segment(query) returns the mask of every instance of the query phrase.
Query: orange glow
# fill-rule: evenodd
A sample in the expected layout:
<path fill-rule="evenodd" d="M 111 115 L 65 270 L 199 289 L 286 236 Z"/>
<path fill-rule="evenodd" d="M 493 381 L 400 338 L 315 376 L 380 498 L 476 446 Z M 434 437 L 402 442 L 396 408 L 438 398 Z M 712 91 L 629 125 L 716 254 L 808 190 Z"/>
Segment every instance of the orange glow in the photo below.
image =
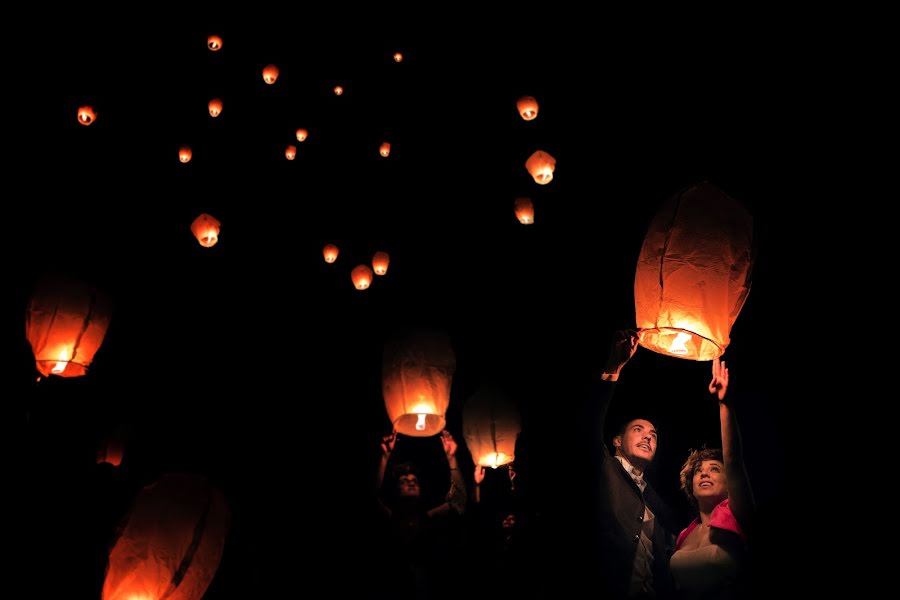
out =
<path fill-rule="evenodd" d="M 332 244 L 326 244 L 323 249 L 323 253 L 324 259 L 326 263 L 334 263 L 337 259 L 339 253 L 339 249 L 336 245 Z"/>
<path fill-rule="evenodd" d="M 344 93 L 344 90 L 342 86 L 339 85 L 334 87 L 333 92 L 334 90 L 335 95 L 340 96 Z"/>
<path fill-rule="evenodd" d="M 51 369 L 51 373 L 59 375 L 64 372 L 70 358 L 71 352 L 64 348 L 59 351 L 57 356 L 58 362 L 56 362 L 55 366 Z"/>
<path fill-rule="evenodd" d="M 538 114 L 538 102 L 533 96 L 522 96 L 517 102 L 517 108 L 522 118 L 527 121 L 534 120 Z"/>
<path fill-rule="evenodd" d="M 426 428 L 426 414 L 422 413 L 423 414 L 418 414 L 417 421 L 415 427 L 417 431 L 424 431 Z"/>
<path fill-rule="evenodd" d="M 263 69 L 263 78 L 266 84 L 274 84 L 277 79 L 279 75 L 279 69 L 274 64 L 270 64 Z"/>
<path fill-rule="evenodd" d="M 351 278 L 356 289 L 361 290 L 367 289 L 370 285 L 374 276 L 371 269 L 366 265 L 362 264 L 354 268 L 351 273 Z"/>
<path fill-rule="evenodd" d="M 388 157 L 390 153 L 391 145 L 391 144 L 387 142 L 383 142 L 379 148 L 379 152 L 382 157 Z"/>
<path fill-rule="evenodd" d="M 544 151 L 538 150 L 532 154 L 526 162 L 526 168 L 533 178 L 535 182 L 541 185 L 545 185 L 552 181 L 556 163 L 556 159 Z"/>
<path fill-rule="evenodd" d="M 120 466 L 123 459 L 124 450 L 122 438 L 123 434 L 121 430 L 117 430 L 111 434 L 109 438 L 103 441 L 98 451 L 97 464 L 101 464 L 106 463 L 116 467 Z"/>
<path fill-rule="evenodd" d="M 90 125 L 95 121 L 96 117 L 96 113 L 91 106 L 83 106 L 78 108 L 78 112 L 77 114 L 79 123 L 86 126 Z"/>
<path fill-rule="evenodd" d="M 522 197 L 515 200 L 515 214 L 520 223 L 527 225 L 534 223 L 534 207 L 530 198 Z"/>
<path fill-rule="evenodd" d="M 296 155 L 296 146 L 292 145 L 290 145 L 286 148 L 285 153 L 285 157 L 289 160 L 294 160 L 294 159 Z"/>
<path fill-rule="evenodd" d="M 302 142 L 306 140 L 308 136 L 308 131 L 305 129 L 301 128 L 296 130 L 296 137 L 299 142 Z"/>
<path fill-rule="evenodd" d="M 464 438 L 473 460 L 477 466 L 496 468 L 511 462 L 515 459 L 515 449 L 516 441 L 521 430 L 521 420 L 517 407 L 501 390 L 488 386 L 481 388 L 465 402 L 462 413 Z"/>
<path fill-rule="evenodd" d="M 223 42 L 221 37 L 214 35 L 210 35 L 207 42 L 208 48 L 212 51 L 217 51 L 221 49 Z"/>
<path fill-rule="evenodd" d="M 179 149 L 179 159 L 181 163 L 187 163 L 191 161 L 192 157 L 192 149 L 188 146 L 184 146 Z"/>
<path fill-rule="evenodd" d="M 393 60 L 394 58 L 395 62 L 400 63 L 403 59 L 403 54 L 399 52 L 395 52 L 393 55 Z"/>
<path fill-rule="evenodd" d="M 220 230 L 220 222 L 209 214 L 204 213 L 197 217 L 191 225 L 191 230 L 202 247 L 212 247 L 217 243 Z"/>
<path fill-rule="evenodd" d="M 211 117 L 218 117 L 223 109 L 223 103 L 221 99 L 217 98 L 210 101 L 208 105 L 208 110 Z"/>
<path fill-rule="evenodd" d="M 380 275 L 385 275 L 388 269 L 390 258 L 388 253 L 381 251 L 377 251 L 373 257 L 372 263 L 375 274 Z"/>

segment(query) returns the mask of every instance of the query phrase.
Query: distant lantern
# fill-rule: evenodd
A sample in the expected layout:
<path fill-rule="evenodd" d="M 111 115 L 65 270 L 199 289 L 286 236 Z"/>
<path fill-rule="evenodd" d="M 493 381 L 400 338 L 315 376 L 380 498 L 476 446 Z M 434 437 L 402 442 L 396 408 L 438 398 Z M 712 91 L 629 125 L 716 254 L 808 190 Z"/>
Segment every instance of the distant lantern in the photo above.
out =
<path fill-rule="evenodd" d="M 353 284 L 358 290 L 364 290 L 369 287 L 374 277 L 371 269 L 366 264 L 361 264 L 354 268 L 351 273 Z"/>
<path fill-rule="evenodd" d="M 117 426 L 110 434 L 107 438 L 102 441 L 98 451 L 97 464 L 109 464 L 115 467 L 120 466 L 124 457 L 125 428 L 121 426 Z"/>
<path fill-rule="evenodd" d="M 385 275 L 388 269 L 390 258 L 388 253 L 381 251 L 379 251 L 374 254 L 372 261 L 373 268 L 376 275 Z"/>
<path fill-rule="evenodd" d="M 650 224 L 638 259 L 634 287 L 636 320 L 641 346 L 660 353 L 690 360 L 711 360 L 722 355 L 730 342 L 730 331 L 749 293 L 754 254 L 752 217 L 744 207 L 712 184 L 704 183 L 677 194 L 665 202 Z"/>
<path fill-rule="evenodd" d="M 335 245 L 330 243 L 325 245 L 323 249 L 323 253 L 324 259 L 326 263 L 333 263 L 337 260 L 339 252 L 339 248 Z"/>
<path fill-rule="evenodd" d="M 543 185 L 547 184 L 552 181 L 556 163 L 556 159 L 544 151 L 538 150 L 532 154 L 526 162 L 526 168 L 533 178 L 536 183 Z"/>
<path fill-rule="evenodd" d="M 296 130 L 296 137 L 299 142 L 302 142 L 306 140 L 308 136 L 308 131 L 305 129 L 301 128 Z"/>
<path fill-rule="evenodd" d="M 208 214 L 204 213 L 197 217 L 193 222 L 191 226 L 191 230 L 202 247 L 212 247 L 217 243 L 221 224 L 217 219 Z"/>
<path fill-rule="evenodd" d="M 221 49 L 223 44 L 221 36 L 210 35 L 207 42 L 208 48 L 212 51 L 217 51 Z"/>
<path fill-rule="evenodd" d="M 96 118 L 96 114 L 94 110 L 91 106 L 83 106 L 78 108 L 77 114 L 79 123 L 86 126 L 90 125 L 94 122 Z"/>
<path fill-rule="evenodd" d="M 481 389 L 465 402 L 462 413 L 463 431 L 466 443 L 472 458 L 477 466 L 496 468 L 514 461 L 516 440 L 521 430 L 520 415 L 515 405 L 501 391 L 487 387 Z"/>
<path fill-rule="evenodd" d="M 335 95 L 340 96 L 343 94 L 344 90 L 342 86 L 339 85 L 334 87 L 333 92 L 334 90 Z"/>
<path fill-rule="evenodd" d="M 455 369 L 455 356 L 447 334 L 435 332 L 419 332 L 391 341 L 385 347 L 382 378 L 382 389 L 387 414 L 396 431 L 411 436 L 425 437 L 440 433 L 446 426 L 445 414 L 449 404 L 452 379 Z"/>
<path fill-rule="evenodd" d="M 382 157 L 388 157 L 390 153 L 391 148 L 391 144 L 387 142 L 383 142 L 379 148 L 379 152 Z"/>
<path fill-rule="evenodd" d="M 289 160 L 293 160 L 296 156 L 296 146 L 292 145 L 288 145 L 285 151 L 285 157 Z"/>
<path fill-rule="evenodd" d="M 179 161 L 182 163 L 187 163 L 191 161 L 192 157 L 192 149 L 188 146 L 184 146 L 179 149 Z"/>
<path fill-rule="evenodd" d="M 110 321 L 111 303 L 108 297 L 90 285 L 66 278 L 43 278 L 35 287 L 26 315 L 26 337 L 33 351 L 37 370 L 44 376 L 76 377 L 85 375 L 104 339 Z"/>
<path fill-rule="evenodd" d="M 515 200 L 515 214 L 520 223 L 527 225 L 534 223 L 534 207 L 530 198 L 522 197 Z"/>
<path fill-rule="evenodd" d="M 110 552 L 101 600 L 149 600 L 154 599 L 201 600 L 216 573 L 222 558 L 230 515 L 223 493 L 201 477 L 190 475 L 164 475 L 161 479 L 142 489 L 138 495 Z"/>
<path fill-rule="evenodd" d="M 396 52 L 393 54 L 393 58 L 395 62 L 399 63 L 403 60 L 403 56 L 401 52 Z"/>
<path fill-rule="evenodd" d="M 221 113 L 223 109 L 223 103 L 221 99 L 217 98 L 209 101 L 208 107 L 209 113 L 211 117 L 218 117 Z"/>
<path fill-rule="evenodd" d="M 523 96 L 517 100 L 517 108 L 519 113 L 524 120 L 529 121 L 534 120 L 538 114 L 538 102 L 533 96 Z"/>
<path fill-rule="evenodd" d="M 279 75 L 279 69 L 274 64 L 270 64 L 263 69 L 263 77 L 264 81 L 268 84 L 274 84 L 277 79 Z"/>

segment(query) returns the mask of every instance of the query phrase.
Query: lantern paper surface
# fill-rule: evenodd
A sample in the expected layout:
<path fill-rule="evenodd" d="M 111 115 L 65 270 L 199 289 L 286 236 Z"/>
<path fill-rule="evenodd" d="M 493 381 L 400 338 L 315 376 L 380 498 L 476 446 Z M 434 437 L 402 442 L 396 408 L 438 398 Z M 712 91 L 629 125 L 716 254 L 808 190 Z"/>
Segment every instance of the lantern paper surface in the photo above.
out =
<path fill-rule="evenodd" d="M 545 185 L 552 181 L 556 163 L 556 159 L 552 156 L 544 151 L 538 150 L 532 154 L 526 162 L 526 169 L 532 176 L 535 182 L 541 185 Z"/>
<path fill-rule="evenodd" d="M 742 205 L 711 184 L 703 183 L 678 194 L 666 201 L 649 226 L 638 260 L 634 286 L 636 320 L 642 346 L 663 354 L 693 360 L 711 360 L 722 355 L 730 342 L 730 331 L 748 295 L 754 254 L 752 217 Z"/>
<path fill-rule="evenodd" d="M 534 223 L 534 207 L 530 198 L 525 197 L 516 199 L 515 204 L 515 214 L 520 223 L 527 225 Z"/>
<path fill-rule="evenodd" d="M 326 244 L 323 249 L 323 253 L 324 259 L 326 263 L 334 263 L 339 255 L 339 249 L 336 245 L 332 244 Z"/>
<path fill-rule="evenodd" d="M 106 296 L 87 284 L 63 278 L 41 280 L 37 285 L 31 298 L 26 316 L 26 337 L 32 348 L 35 358 L 37 370 L 44 376 L 55 375 L 65 377 L 75 377 L 85 375 L 103 341 L 110 321 L 111 303 Z"/>
<path fill-rule="evenodd" d="M 538 109 L 539 109 L 537 100 L 531 96 L 522 96 L 517 102 L 517 108 L 521 117 L 525 120 L 528 121 L 534 120 L 538 114 Z"/>
<path fill-rule="evenodd" d="M 355 288 L 358 290 L 365 290 L 370 286 L 374 276 L 372 270 L 365 264 L 356 266 L 351 272 L 351 278 Z"/>
<path fill-rule="evenodd" d="M 170 600 L 200 600 L 211 582 L 221 561 L 226 536 L 229 514 L 222 492 L 211 487 L 203 478 L 187 475 L 166 475 L 140 492 L 111 551 L 102 593 L 102 600 L 133 600 L 137 599 Z"/>
<path fill-rule="evenodd" d="M 388 269 L 390 258 L 388 253 L 381 251 L 377 251 L 373 257 L 372 264 L 375 275 L 385 275 Z"/>
<path fill-rule="evenodd" d="M 221 225 L 219 221 L 213 216 L 204 213 L 197 217 L 191 225 L 191 230 L 202 247 L 212 247 L 217 243 Z"/>
<path fill-rule="evenodd" d="M 482 388 L 469 399 L 463 408 L 463 431 L 467 446 L 476 465 L 495 468 L 512 462 L 515 458 L 515 446 L 517 437 L 521 430 L 521 422 L 519 412 L 515 406 L 500 390 L 489 388 Z"/>
<path fill-rule="evenodd" d="M 384 354 L 382 388 L 386 411 L 391 422 L 397 431 L 409 436 L 426 437 L 440 433 L 446 426 L 445 414 L 449 403 L 452 380 L 455 369 L 455 356 L 447 334 L 433 332 L 420 332 L 387 343 Z"/>

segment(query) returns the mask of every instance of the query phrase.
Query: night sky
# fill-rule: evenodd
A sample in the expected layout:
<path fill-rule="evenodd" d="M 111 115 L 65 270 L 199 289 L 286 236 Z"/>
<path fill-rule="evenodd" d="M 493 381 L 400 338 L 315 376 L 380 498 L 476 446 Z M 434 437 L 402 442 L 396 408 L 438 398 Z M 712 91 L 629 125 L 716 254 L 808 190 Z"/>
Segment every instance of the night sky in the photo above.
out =
<path fill-rule="evenodd" d="M 769 353 L 782 304 L 779 190 L 785 177 L 784 103 L 787 69 L 723 31 L 643 32 L 626 39 L 574 35 L 563 48 L 535 28 L 504 44 L 483 33 L 435 35 L 371 29 L 362 35 L 310 21 L 307 36 L 286 25 L 256 32 L 221 23 L 153 28 L 153 34 L 93 26 L 56 32 L 57 51 L 36 82 L 15 88 L 23 125 L 15 128 L 22 197 L 8 203 L 3 224 L 10 253 L 4 321 L 4 355 L 14 356 L 5 412 L 22 451 L 28 536 L 26 563 L 53 568 L 40 597 L 99 598 L 108 543 L 135 492 L 164 472 L 202 473 L 224 489 L 233 517 L 223 562 L 206 598 L 249 598 L 304 589 L 321 580 L 367 597 L 391 596 L 389 572 L 376 573 L 369 495 L 381 436 L 390 430 L 381 395 L 381 354 L 388 335 L 409 327 L 431 327 L 449 333 L 458 360 L 447 420 L 470 484 L 471 463 L 462 441 L 461 406 L 483 383 L 501 384 L 519 405 L 524 423 L 519 460 L 527 507 L 544 520 L 537 540 L 564 540 L 562 553 L 536 541 L 532 560 L 542 589 L 552 589 L 559 558 L 579 547 L 569 501 L 587 476 L 571 438 L 589 379 L 603 365 L 613 330 L 634 326 L 633 274 L 645 228 L 665 198 L 707 180 L 742 202 L 754 215 L 758 254 L 750 294 L 725 353 L 741 420 L 746 460 L 764 524 L 759 535 L 761 580 L 779 574 L 786 551 L 776 542 L 791 479 L 783 461 L 792 409 L 772 383 Z M 623 373 L 615 401 L 622 411 L 646 410 L 660 421 L 660 449 L 649 477 L 688 522 L 692 515 L 677 486 L 678 470 L 690 447 L 719 446 L 718 413 L 706 393 L 710 364 L 675 360 L 640 348 Z M 36 381 L 22 320 L 33 283 L 44 273 L 65 273 L 96 284 L 113 298 L 114 312 L 107 336 L 86 378 Z M 398 441 L 397 453 L 423 465 L 423 490 L 440 501 L 447 471 L 436 439 Z M 380 249 L 391 255 L 390 271 L 362 293 L 353 289 L 349 271 Z M 119 470 L 95 464 L 97 447 L 118 425 L 126 431 L 125 461 Z M 553 182 L 539 187 L 523 168 L 526 158 L 540 148 L 558 159 Z M 189 226 L 204 211 L 223 223 L 217 246 L 202 249 Z M 533 198 L 537 222 L 528 228 L 516 222 L 512 204 L 520 195 Z M 515 100 L 526 93 L 539 99 L 539 117 L 527 123 L 516 114 Z M 98 120 L 86 128 L 75 119 L 78 106 L 93 105 Z M 260 72 L 270 62 L 281 68 L 276 85 L 265 85 Z M 337 263 L 324 264 L 321 247 L 330 242 L 341 247 Z M 214 54 L 205 47 L 207 34 L 221 34 L 225 46 Z M 210 119 L 206 103 L 217 96 L 225 102 L 221 116 Z M 178 163 L 181 145 L 194 149 L 191 163 Z M 460 590 L 471 566 L 458 557 Z M 393 144 L 388 159 L 377 154 L 383 140 Z M 296 161 L 283 158 L 288 144 L 298 146 Z M 311 132 L 302 144 L 293 135 L 299 126 Z M 300 548 L 316 558 L 299 562 Z"/>

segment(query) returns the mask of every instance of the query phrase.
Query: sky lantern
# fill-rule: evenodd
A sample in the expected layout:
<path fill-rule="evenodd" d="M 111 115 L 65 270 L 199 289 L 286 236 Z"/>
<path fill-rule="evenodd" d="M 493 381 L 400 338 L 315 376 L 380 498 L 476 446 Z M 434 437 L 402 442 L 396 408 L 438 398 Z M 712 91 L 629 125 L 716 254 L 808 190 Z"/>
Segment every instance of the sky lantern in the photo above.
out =
<path fill-rule="evenodd" d="M 193 222 L 191 226 L 191 230 L 202 247 L 212 247 L 217 243 L 220 230 L 220 222 L 215 218 L 208 214 L 204 213 L 197 217 Z"/>
<path fill-rule="evenodd" d="M 361 264 L 354 268 L 351 273 L 351 278 L 354 286 L 359 290 L 364 290 L 369 287 L 374 277 L 372 270 L 366 264 Z"/>
<path fill-rule="evenodd" d="M 448 335 L 437 332 L 418 332 L 389 341 L 385 347 L 382 378 L 382 389 L 387 414 L 396 431 L 410 436 L 425 437 L 440 433 L 446 426 L 445 414 L 449 404 L 452 380 L 455 369 L 455 357 Z"/>
<path fill-rule="evenodd" d="M 514 461 L 516 440 L 521 430 L 521 422 L 519 412 L 514 403 L 499 390 L 487 387 L 481 389 L 466 401 L 462 414 L 464 438 L 473 460 L 477 466 L 496 468 Z"/>
<path fill-rule="evenodd" d="M 344 89 L 342 86 L 338 85 L 333 88 L 333 90 L 335 95 L 340 96 L 344 93 Z"/>
<path fill-rule="evenodd" d="M 285 151 L 285 156 L 287 159 L 293 161 L 296 156 L 296 150 L 297 152 L 296 146 L 292 145 L 288 145 Z"/>
<path fill-rule="evenodd" d="M 215 98 L 208 103 L 208 109 L 210 116 L 214 118 L 219 116 L 223 109 L 223 103 L 221 99 Z"/>
<path fill-rule="evenodd" d="M 97 464 L 109 464 L 115 467 L 120 466 L 124 456 L 125 428 L 120 425 L 115 428 L 106 439 L 102 440 L 101 444 L 98 450 Z"/>
<path fill-rule="evenodd" d="M 221 37 L 216 35 L 209 35 L 208 38 L 207 45 L 210 50 L 215 52 L 221 49 L 223 43 Z"/>
<path fill-rule="evenodd" d="M 279 71 L 278 67 L 273 64 L 270 64 L 263 69 L 263 78 L 265 82 L 270 85 L 275 83 L 279 75 Z"/>
<path fill-rule="evenodd" d="M 523 96 L 517 100 L 517 108 L 520 115 L 525 121 L 530 121 L 535 119 L 538 114 L 538 102 L 533 96 Z"/>
<path fill-rule="evenodd" d="M 656 352 L 685 359 L 707 361 L 722 355 L 730 342 L 730 331 L 749 293 L 754 254 L 752 217 L 744 207 L 712 184 L 703 183 L 676 194 L 665 202 L 650 224 L 637 263 L 634 287 L 636 320 L 641 345 Z"/>
<path fill-rule="evenodd" d="M 78 108 L 77 115 L 79 123 L 85 126 L 89 126 L 94 122 L 96 118 L 96 114 L 94 110 L 91 106 L 82 106 Z"/>
<path fill-rule="evenodd" d="M 534 223 L 534 207 L 530 198 L 524 197 L 515 199 L 515 214 L 520 223 L 527 225 Z"/>
<path fill-rule="evenodd" d="M 230 512 L 221 491 L 211 486 L 201 477 L 190 475 L 164 475 L 161 479 L 142 489 L 138 495 L 110 552 L 101 596 L 102 600 L 201 600 L 217 571 L 223 554 Z"/>
<path fill-rule="evenodd" d="M 382 157 L 387 157 L 390 155 L 391 145 L 389 142 L 383 142 L 379 148 L 379 152 Z"/>
<path fill-rule="evenodd" d="M 535 182 L 541 185 L 545 185 L 552 181 L 556 163 L 556 159 L 544 151 L 538 150 L 531 155 L 526 162 L 526 169 L 532 176 Z"/>
<path fill-rule="evenodd" d="M 306 129 L 301 128 L 296 130 L 296 137 L 299 142 L 302 142 L 306 140 L 308 136 L 308 132 L 307 129 Z"/>
<path fill-rule="evenodd" d="M 330 264 L 336 261 L 339 253 L 339 249 L 336 245 L 329 243 L 324 246 L 323 250 L 323 254 L 325 262 Z"/>
<path fill-rule="evenodd" d="M 43 279 L 37 284 L 30 300 L 26 315 L 26 337 L 33 351 L 37 370 L 44 376 L 76 377 L 85 375 L 104 339 L 111 317 L 111 303 L 107 296 L 88 284 L 60 277 Z"/>
<path fill-rule="evenodd" d="M 376 275 L 385 275 L 388 269 L 390 258 L 388 253 L 381 251 L 379 251 L 374 254 L 372 261 L 373 270 Z"/>
<path fill-rule="evenodd" d="M 191 161 L 192 157 L 192 151 L 190 146 L 183 146 L 179 148 L 178 158 L 180 162 L 185 164 Z"/>
<path fill-rule="evenodd" d="M 402 62 L 403 58 L 403 57 L 402 53 L 398 52 L 393 53 L 393 58 L 396 63 L 398 63 Z"/>

